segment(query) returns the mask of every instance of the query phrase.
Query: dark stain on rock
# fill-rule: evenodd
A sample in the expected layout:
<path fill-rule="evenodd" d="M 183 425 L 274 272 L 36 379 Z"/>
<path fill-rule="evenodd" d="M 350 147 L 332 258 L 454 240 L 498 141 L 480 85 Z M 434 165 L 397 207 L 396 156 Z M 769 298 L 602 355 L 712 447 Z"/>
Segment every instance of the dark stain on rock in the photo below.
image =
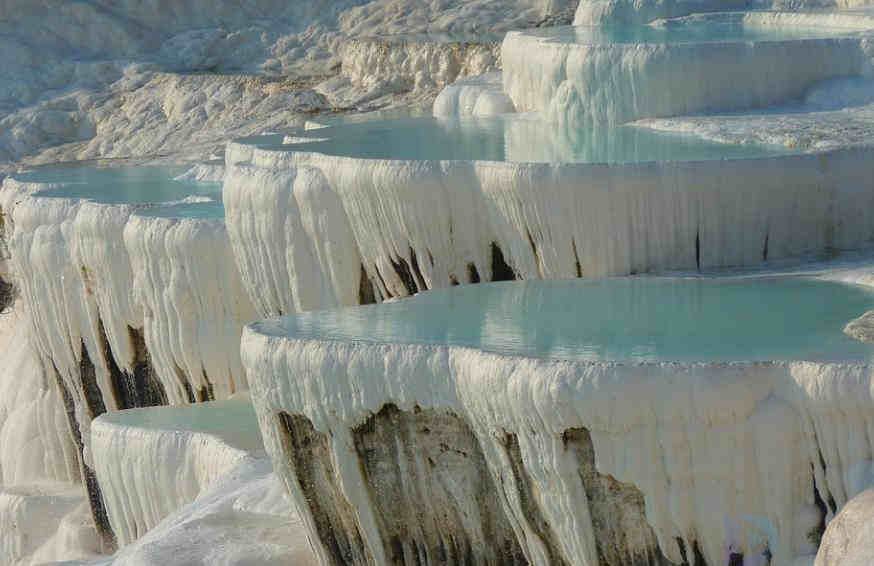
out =
<path fill-rule="evenodd" d="M 767 233 L 764 240 L 762 252 L 762 260 L 763 262 L 768 260 L 769 246 L 769 233 Z"/>
<path fill-rule="evenodd" d="M 506 454 L 510 462 L 520 504 L 529 525 L 545 547 L 550 564 L 556 566 L 566 566 L 568 563 L 563 556 L 556 537 L 548 523 L 543 516 L 539 506 L 533 485 L 522 461 L 518 438 L 515 434 L 506 433 L 504 437 L 503 443 Z"/>
<path fill-rule="evenodd" d="M 492 281 L 510 281 L 518 279 L 515 272 L 508 264 L 505 259 L 503 252 L 496 242 L 492 242 L 491 247 L 491 269 Z"/>
<path fill-rule="evenodd" d="M 411 270 L 410 266 L 404 258 L 400 257 L 396 259 L 390 258 L 394 270 L 400 279 L 406 291 L 406 296 L 413 296 L 418 290 L 416 280 Z M 415 261 L 415 254 L 413 254 L 413 261 L 417 268 L 418 267 Z"/>
<path fill-rule="evenodd" d="M 816 486 L 815 473 L 811 462 L 811 470 L 812 482 L 814 486 L 814 502 L 818 509 L 820 517 L 818 523 L 815 528 L 810 531 L 807 535 L 808 540 L 818 547 L 825 532 L 826 528 L 826 520 L 829 510 L 819 491 Z M 821 452 L 819 457 L 822 459 Z"/>
<path fill-rule="evenodd" d="M 359 282 L 358 299 L 359 304 L 372 304 L 376 302 L 375 294 L 372 282 L 369 278 L 364 266 L 365 265 L 361 265 L 360 270 Z"/>
<path fill-rule="evenodd" d="M 589 509 L 600 566 L 669 566 L 673 564 L 661 553 L 656 535 L 646 519 L 644 497 L 640 490 L 633 485 L 620 482 L 611 476 L 597 472 L 595 464 L 595 454 L 589 431 L 583 428 L 567 429 L 563 434 L 564 449 L 575 453 L 579 464 L 578 471 L 589 502 Z"/>
<path fill-rule="evenodd" d="M 202 377 L 203 381 L 206 385 L 202 386 L 197 393 L 197 402 L 207 402 L 215 400 L 214 390 L 214 386 L 210 381 L 206 372 L 202 370 Z"/>
<path fill-rule="evenodd" d="M 96 379 L 96 369 L 92 361 L 84 341 L 82 341 L 81 345 L 79 367 L 79 372 L 80 382 L 84 396 L 89 415 L 92 419 L 97 417 L 106 412 L 105 404 Z"/>
<path fill-rule="evenodd" d="M 575 263 L 576 277 L 581 278 L 583 277 L 583 274 L 581 265 L 575 240 L 572 240 L 572 249 L 574 257 Z"/>
<path fill-rule="evenodd" d="M 683 561 L 683 566 L 708 566 L 704 558 L 697 541 L 693 541 L 691 563 L 687 554 L 687 549 L 683 539 L 679 538 L 675 539 L 679 547 L 681 556 Z"/>
<path fill-rule="evenodd" d="M 100 336 L 104 350 L 104 357 L 110 372 L 113 389 L 113 394 L 120 409 L 166 405 L 167 397 L 163 386 L 158 379 L 151 364 L 150 356 L 146 347 L 142 331 L 128 327 L 128 334 L 134 353 L 132 372 L 123 371 L 117 364 L 109 348 L 102 322 L 99 323 Z"/>
<path fill-rule="evenodd" d="M 0 314 L 7 312 L 13 306 L 16 296 L 16 291 L 15 287 L 12 283 L 5 280 L 4 278 L 0 277 Z"/>
<path fill-rule="evenodd" d="M 117 548 L 117 541 L 110 523 L 102 495 L 95 473 L 84 461 L 84 445 L 80 425 L 77 421 L 75 403 L 58 370 L 53 364 L 53 374 L 55 378 L 55 382 L 60 392 L 67 419 L 69 433 L 77 450 L 80 475 L 86 489 L 91 513 L 101 544 L 101 551 L 106 554 L 112 554 Z"/>
<path fill-rule="evenodd" d="M 474 263 L 468 263 L 467 266 L 468 282 L 473 284 L 480 283 L 481 280 L 480 275 Z"/>
<path fill-rule="evenodd" d="M 182 385 L 185 391 L 187 401 L 190 403 L 196 403 L 197 401 L 195 394 L 190 382 L 187 377 L 187 373 L 184 370 L 174 363 L 174 371 L 178 380 Z"/>
<path fill-rule="evenodd" d="M 525 556 L 505 515 L 479 443 L 467 423 L 449 411 L 417 408 L 411 412 L 401 411 L 396 405 L 388 404 L 353 431 L 355 446 L 370 497 L 375 509 L 384 549 L 390 564 L 478 564 L 501 565 L 528 564 Z"/>
<path fill-rule="evenodd" d="M 331 564 L 338 566 L 345 565 L 370 565 L 374 563 L 360 533 L 355 512 L 341 490 L 333 463 L 329 439 L 326 435 L 315 430 L 310 420 L 303 416 L 283 412 L 278 414 L 278 423 L 283 452 L 295 474 L 298 486 L 302 492 L 314 521 L 319 540 L 328 551 Z"/>
<path fill-rule="evenodd" d="M 527 239 L 533 255 L 538 272 L 542 277 L 542 271 L 540 254 L 537 246 L 530 231 L 530 229 L 526 229 L 526 233 Z"/>

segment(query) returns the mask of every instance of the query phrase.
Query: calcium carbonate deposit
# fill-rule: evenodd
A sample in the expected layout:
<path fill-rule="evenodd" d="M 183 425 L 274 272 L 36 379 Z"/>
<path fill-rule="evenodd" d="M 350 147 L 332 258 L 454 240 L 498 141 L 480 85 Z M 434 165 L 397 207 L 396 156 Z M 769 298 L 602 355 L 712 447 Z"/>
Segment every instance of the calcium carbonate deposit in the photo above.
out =
<path fill-rule="evenodd" d="M 6 0 L 0 8 L 0 566 L 52 563 L 104 565 L 457 564 L 792 566 L 868 564 L 874 471 L 874 255 L 874 11 L 862 0 L 534 0 L 106 1 Z"/>

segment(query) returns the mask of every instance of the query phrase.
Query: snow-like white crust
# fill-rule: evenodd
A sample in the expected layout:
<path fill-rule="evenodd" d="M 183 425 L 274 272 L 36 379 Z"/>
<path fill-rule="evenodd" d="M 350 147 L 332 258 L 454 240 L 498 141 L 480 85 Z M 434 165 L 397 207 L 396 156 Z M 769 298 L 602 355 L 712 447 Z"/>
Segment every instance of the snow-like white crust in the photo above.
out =
<path fill-rule="evenodd" d="M 443 88 L 435 99 L 432 112 L 434 116 L 451 118 L 469 116 L 492 116 L 514 112 L 515 109 L 511 99 L 504 93 L 500 73 L 495 72 L 460 80 Z"/>
<path fill-rule="evenodd" d="M 252 460 L 262 448 L 260 436 L 254 426 L 254 415 L 239 408 L 249 402 L 235 400 L 184 407 L 167 407 L 135 409 L 103 415 L 92 423 L 91 438 L 95 467 L 109 518 L 119 545 L 128 545 L 154 527 L 164 518 L 192 501 L 215 481 L 240 464 Z M 150 424 L 149 419 L 156 412 L 165 414 L 160 424 Z M 233 418 L 242 416 L 253 422 L 241 422 Z M 207 419 L 211 419 L 212 425 L 201 426 Z"/>
<path fill-rule="evenodd" d="M 183 403 L 212 397 L 221 399 L 247 387 L 237 352 L 241 326 L 254 318 L 254 310 L 242 288 L 222 220 L 172 219 L 134 216 L 135 207 L 29 195 L 23 186 L 7 178 L 0 193 L 7 225 L 4 233 L 15 283 L 29 312 L 30 333 L 40 367 L 47 369 L 45 377 L 53 385 L 58 378 L 70 399 L 84 447 L 84 463 L 90 467 L 89 422 L 103 410 L 115 410 L 131 403 L 119 391 L 118 372 L 134 376 L 147 355 L 156 380 L 170 403 Z M 84 378 L 88 364 L 93 364 L 93 384 Z"/>
<path fill-rule="evenodd" d="M 372 97 L 379 96 L 392 92 L 418 92 L 439 89 L 459 79 L 500 69 L 500 44 L 498 39 L 482 43 L 475 35 L 466 40 L 440 35 L 424 36 L 355 39 L 343 42 L 339 49 L 343 75 L 356 87 Z"/>
<path fill-rule="evenodd" d="M 332 189 L 319 169 L 306 167 L 284 169 L 270 169 L 240 164 L 228 169 L 223 195 L 228 231 L 244 285 L 261 316 L 345 305 L 357 304 L 362 270 L 362 263 L 340 197 Z"/>
<path fill-rule="evenodd" d="M 658 19 L 680 17 L 693 13 L 712 12 L 717 12 L 748 9 L 749 4 L 748 0 L 581 0 L 576 10 L 573 23 L 580 26 L 601 25 L 646 24 Z"/>
<path fill-rule="evenodd" d="M 4 563 L 39 563 L 50 560 L 85 557 L 98 552 L 97 538 L 83 489 L 79 482 L 78 456 L 69 433 L 69 427 L 59 391 L 44 372 L 30 344 L 29 333 L 31 328 L 24 302 L 18 299 L 0 314 L 0 412 L 0 560 Z"/>
<path fill-rule="evenodd" d="M 67 428 L 67 417 L 57 388 L 44 372 L 31 346 L 29 335 L 31 327 L 25 305 L 19 299 L 0 315 L 0 352 L 3 362 L 0 366 L 0 485 L 8 486 L 37 484 L 43 482 L 58 483 L 72 483 L 79 479 L 78 461 Z"/>
<path fill-rule="evenodd" d="M 807 537 L 820 520 L 814 494 L 838 508 L 871 483 L 873 446 L 868 431 L 874 421 L 874 373 L 865 365 L 805 363 L 659 364 L 571 363 L 501 356 L 460 348 L 329 342 L 279 335 L 268 322 L 248 326 L 243 337 L 243 356 L 265 440 L 278 474 L 286 479 L 298 509 L 314 535 L 313 518 L 284 453 L 277 420 L 278 412 L 305 416 L 320 433 L 328 434 L 338 484 L 356 514 L 361 535 L 378 562 L 381 554 L 372 493 L 367 487 L 353 440 L 352 431 L 388 403 L 410 412 L 415 407 L 449 410 L 467 422 L 476 435 L 506 511 L 529 558 L 536 563 L 547 563 L 533 524 L 520 503 L 520 491 L 500 441 L 506 433 L 515 434 L 538 507 L 570 564 L 597 564 L 588 501 L 577 477 L 577 465 L 561 445 L 566 430 L 583 427 L 591 433 L 598 472 L 637 487 L 645 498 L 647 518 L 666 557 L 681 563 L 679 540 L 689 549 L 696 542 L 708 563 L 725 564 L 731 551 L 757 561 L 767 548 L 779 565 L 815 552 L 815 541 Z"/>
<path fill-rule="evenodd" d="M 296 566 L 313 566 L 317 564 L 299 519 L 285 496 L 284 489 L 272 470 L 269 460 L 264 456 L 256 459 L 247 459 L 210 484 L 194 501 L 169 515 L 141 538 L 120 550 L 111 560 L 111 564 L 145 566 L 165 566 L 179 563 L 226 566 L 272 566 L 278 564 L 292 564 Z"/>
<path fill-rule="evenodd" d="M 619 124 L 638 119 L 771 106 L 800 97 L 816 82 L 831 78 L 858 75 L 870 66 L 872 44 L 866 35 L 813 39 L 657 44 L 630 44 L 590 45 L 549 40 L 527 32 L 509 32 L 503 42 L 502 53 L 504 89 L 519 111 L 542 111 L 552 121 L 580 127 L 600 123 Z M 744 26 L 815 26 L 816 18 L 754 13 L 716 16 L 716 18 L 741 20 Z M 854 25 L 847 33 L 872 28 L 871 18 L 827 17 L 819 25 L 837 24 Z"/>
<path fill-rule="evenodd" d="M 88 524 L 91 519 L 82 485 L 68 484 L 44 484 L 0 489 L 0 557 L 4 564 L 16 565 L 45 563 L 50 561 L 91 557 L 97 554 L 99 549 L 93 526 Z"/>
<path fill-rule="evenodd" d="M 237 346 L 243 324 L 255 318 L 255 312 L 242 286 L 223 220 L 216 219 L 166 218 L 132 215 L 124 229 L 123 240 L 133 270 L 133 299 L 144 312 L 145 341 L 154 368 L 163 383 L 170 402 L 176 404 L 190 401 L 187 386 L 197 392 L 208 388 L 216 399 L 224 399 L 236 392 L 247 389 Z"/>
<path fill-rule="evenodd" d="M 418 291 L 468 282 L 472 265 L 482 280 L 492 280 L 492 242 L 499 247 L 507 263 L 522 279 L 588 277 L 668 270 L 757 265 L 765 259 L 789 258 L 830 249 L 850 249 L 866 244 L 874 235 L 874 217 L 866 212 L 874 201 L 874 181 L 866 174 L 871 152 L 863 148 L 818 154 L 747 159 L 613 165 L 371 160 L 259 149 L 230 143 L 227 150 L 228 176 L 224 190 L 228 228 L 244 282 L 262 315 L 356 303 L 362 265 L 379 299 L 410 294 L 399 274 L 404 263 L 412 273 Z M 312 187 L 312 211 L 300 209 L 287 198 L 302 186 Z M 314 239 L 303 227 L 313 213 L 324 219 L 325 235 Z M 302 242 L 342 243 L 313 261 L 314 252 L 303 248 Z M 346 283 L 344 294 L 306 296 L 329 286 L 324 282 Z"/>
<path fill-rule="evenodd" d="M 874 524 L 874 490 L 869 489 L 852 498 L 830 523 L 823 537 L 819 552 L 817 554 L 815 566 L 861 566 L 871 563 L 874 558 L 874 549 L 871 542 L 874 538 L 872 531 Z"/>
<path fill-rule="evenodd" d="M 753 9 L 767 10 L 809 11 L 798 15 L 801 20 L 813 19 L 821 25 L 832 23 L 821 18 L 823 10 L 838 11 L 834 14 L 824 14 L 827 18 L 848 23 L 871 15 L 863 13 L 839 13 L 848 9 L 870 6 L 870 0 L 755 0 L 751 2 L 747 0 L 580 0 L 574 18 L 574 25 L 605 25 L 646 24 L 660 19 L 682 17 L 690 14 L 741 11 Z"/>
<path fill-rule="evenodd" d="M 208 162 L 195 164 L 183 174 L 178 176 L 175 180 L 184 180 L 200 182 L 204 182 L 221 183 L 224 177 L 224 164 L 221 160 L 217 162 Z"/>

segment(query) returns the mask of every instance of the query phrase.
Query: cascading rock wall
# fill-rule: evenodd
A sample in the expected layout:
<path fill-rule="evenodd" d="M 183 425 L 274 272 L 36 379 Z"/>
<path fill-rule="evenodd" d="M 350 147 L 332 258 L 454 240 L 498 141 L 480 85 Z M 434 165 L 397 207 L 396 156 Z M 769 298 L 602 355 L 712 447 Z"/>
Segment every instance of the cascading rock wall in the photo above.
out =
<path fill-rule="evenodd" d="M 868 433 L 874 416 L 871 369 L 864 365 L 807 363 L 661 364 L 577 363 L 500 356 L 462 348 L 331 342 L 285 337 L 268 324 L 254 324 L 243 335 L 243 355 L 266 446 L 311 534 L 318 534 L 317 552 L 325 563 L 404 563 L 406 559 L 464 561 L 456 551 L 467 541 L 481 553 L 499 552 L 477 538 L 508 524 L 525 560 L 535 564 L 736 564 L 784 564 L 815 553 L 826 520 L 871 482 L 873 446 Z M 412 513 L 416 496 L 436 503 L 431 512 Z M 501 503 L 489 505 L 464 491 L 478 485 L 475 491 Z M 435 517 L 455 517 L 445 531 Z M 500 547 L 516 556 L 512 540 Z M 505 540 L 494 534 L 489 544 Z"/>
<path fill-rule="evenodd" d="M 228 174 L 224 188 L 228 230 L 244 283 L 263 316 L 360 303 L 371 288 L 377 300 L 411 295 L 421 290 L 507 278 L 530 279 L 594 277 L 675 270 L 702 270 L 734 266 L 754 266 L 766 261 L 866 247 L 874 238 L 874 180 L 867 174 L 871 151 L 864 148 L 816 154 L 746 159 L 606 165 L 485 162 L 372 160 L 255 148 L 231 143 L 227 149 Z"/>

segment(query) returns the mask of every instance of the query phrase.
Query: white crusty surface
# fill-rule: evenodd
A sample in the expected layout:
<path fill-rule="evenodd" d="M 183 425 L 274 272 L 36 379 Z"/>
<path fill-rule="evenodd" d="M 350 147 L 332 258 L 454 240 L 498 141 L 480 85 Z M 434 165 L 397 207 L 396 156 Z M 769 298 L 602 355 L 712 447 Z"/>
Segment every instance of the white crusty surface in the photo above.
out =
<path fill-rule="evenodd" d="M 278 473 L 288 481 L 298 509 L 313 534 L 302 493 L 294 489 L 293 473 L 283 457 L 275 419 L 278 411 L 308 417 L 317 431 L 331 435 L 337 480 L 358 516 L 364 540 L 379 541 L 372 508 L 351 437 L 351 430 L 389 402 L 410 411 L 414 406 L 449 410 L 463 418 L 477 435 L 496 485 L 513 485 L 513 473 L 500 455 L 503 430 L 518 435 L 524 466 L 535 487 L 541 512 L 553 530 L 566 559 L 575 564 L 597 564 L 584 492 L 577 489 L 576 470 L 558 448 L 563 431 L 584 426 L 592 434 L 598 471 L 635 486 L 646 498 L 646 516 L 666 557 L 680 563 L 679 538 L 689 549 L 696 541 L 708 563 L 723 564 L 731 551 L 761 560 L 766 548 L 780 565 L 816 552 L 815 541 L 808 536 L 820 520 L 813 493 L 834 502 L 838 509 L 871 483 L 873 447 L 864 433 L 874 418 L 874 380 L 867 365 L 810 363 L 658 364 L 569 363 L 500 356 L 462 348 L 326 342 L 281 336 L 263 324 L 247 328 L 243 340 L 243 355 L 267 447 Z M 534 529 L 510 488 L 503 507 L 523 529 Z M 536 563 L 543 563 L 535 546 L 526 550 Z M 325 411 L 324 398 L 333 400 Z M 375 557 L 382 551 L 371 546 Z"/>

